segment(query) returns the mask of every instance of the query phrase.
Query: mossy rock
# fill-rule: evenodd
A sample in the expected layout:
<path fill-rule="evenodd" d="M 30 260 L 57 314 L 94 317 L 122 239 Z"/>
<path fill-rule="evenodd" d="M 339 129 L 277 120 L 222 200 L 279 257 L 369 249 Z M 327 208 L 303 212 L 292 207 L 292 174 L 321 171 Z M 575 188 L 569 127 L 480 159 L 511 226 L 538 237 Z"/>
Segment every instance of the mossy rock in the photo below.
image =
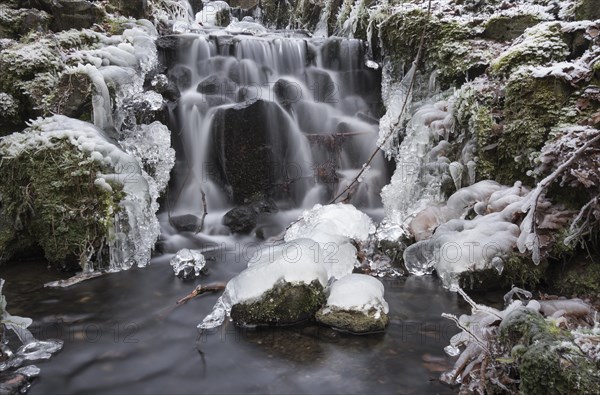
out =
<path fill-rule="evenodd" d="M 527 289 L 534 289 L 545 281 L 546 273 L 549 263 L 545 261 L 536 266 L 530 258 L 520 254 L 514 253 L 504 260 L 503 268 L 500 274 L 495 268 L 491 268 L 475 272 L 471 271 L 461 273 L 459 279 L 459 285 L 466 290 L 472 290 L 478 292 L 482 292 L 494 290 L 504 290 L 516 286 Z"/>
<path fill-rule="evenodd" d="M 18 100 L 14 98 L 11 94 L 0 92 L 0 137 L 4 136 L 18 130 L 23 121 L 21 117 L 20 104 Z"/>
<path fill-rule="evenodd" d="M 392 59 L 395 65 L 403 66 L 405 70 L 398 70 L 399 74 L 407 70 L 415 59 L 420 45 L 421 36 L 426 28 L 424 48 L 420 70 L 426 74 L 436 69 L 439 73 L 439 80 L 444 88 L 462 84 L 468 76 L 472 78 L 482 73 L 493 58 L 493 52 L 489 50 L 489 44 L 483 40 L 476 38 L 474 31 L 468 24 L 439 18 L 435 16 L 428 16 L 426 11 L 418 9 L 411 9 L 407 11 L 401 11 L 384 20 L 378 32 L 384 54 Z"/>
<path fill-rule="evenodd" d="M 600 19 L 600 8 L 598 4 L 597 0 L 578 0 L 575 6 L 574 12 L 576 20 L 595 20 Z"/>
<path fill-rule="evenodd" d="M 521 382 L 520 387 L 521 393 L 534 395 L 561 394 L 600 393 L 600 372 L 597 365 L 590 359 L 573 343 L 570 333 L 545 320 L 538 312 L 523 307 L 510 312 L 500 325 L 500 336 L 501 344 L 506 347 L 512 347 L 511 355 L 516 361 Z"/>
<path fill-rule="evenodd" d="M 97 173 L 111 174 L 111 169 L 95 161 L 65 140 L 55 141 L 52 148 L 39 149 L 13 158 L 4 157 L 0 169 L 0 190 L 3 206 L 3 220 L 10 225 L 2 229 L 0 240 L 0 249 L 3 253 L 3 260 L 10 259 L 23 250 L 23 246 L 38 245 L 43 249 L 46 259 L 52 264 L 60 268 L 75 267 L 86 260 L 90 250 L 96 250 L 95 258 L 101 259 L 101 254 L 107 253 L 102 247 L 109 236 L 114 215 L 120 210 L 119 203 L 124 196 L 121 185 L 112 184 L 113 192 L 98 188 L 94 183 Z"/>
<path fill-rule="evenodd" d="M 555 263 L 551 268 L 549 277 L 551 280 L 551 289 L 562 295 L 574 295 L 578 296 L 595 295 L 600 295 L 600 263 L 594 261 L 584 253 L 574 257 L 565 263 Z"/>
<path fill-rule="evenodd" d="M 384 331 L 389 323 L 389 319 L 386 313 L 372 309 L 366 314 L 359 311 L 339 309 L 332 307 L 327 307 L 320 310 L 316 313 L 316 320 L 322 324 L 341 330 L 357 334 L 364 334 Z"/>
<path fill-rule="evenodd" d="M 508 76 L 523 66 L 538 66 L 547 65 L 557 62 L 565 61 L 570 53 L 569 45 L 571 38 L 563 30 L 562 24 L 558 22 L 546 22 L 539 24 L 532 28 L 527 30 L 523 36 L 515 43 L 505 51 L 491 63 L 491 74 L 499 76 Z"/>
<path fill-rule="evenodd" d="M 149 8 L 147 0 L 109 0 L 106 6 L 106 10 L 109 12 L 117 12 L 121 15 L 127 17 L 131 17 L 137 19 L 147 18 L 149 15 Z"/>
<path fill-rule="evenodd" d="M 515 39 L 524 33 L 526 29 L 535 25 L 540 21 L 538 17 L 528 14 L 521 14 L 523 15 L 505 16 L 496 16 L 489 19 L 485 25 L 485 28 L 482 34 L 482 37 L 499 41 L 510 41 Z"/>
<path fill-rule="evenodd" d="M 532 155 L 540 150 L 547 141 L 552 128 L 558 124 L 563 106 L 567 103 L 572 90 L 566 83 L 559 79 L 551 77 L 543 78 L 534 78 L 526 69 L 512 75 L 507 84 L 504 111 L 504 129 L 498 140 L 498 153 L 499 159 L 504 165 L 502 174 L 498 174 L 497 181 L 509 185 L 518 180 L 526 180 L 528 170 L 533 168 Z"/>
<path fill-rule="evenodd" d="M 15 38 L 25 35 L 31 31 L 46 31 L 51 20 L 51 16 L 47 13 L 43 11 L 31 9 L 16 9 L 10 8 L 4 4 L 0 4 L 0 38 Z"/>
<path fill-rule="evenodd" d="M 495 179 L 497 173 L 503 169 L 497 153 L 497 142 L 502 132 L 502 113 L 504 105 L 504 86 L 495 80 L 479 80 L 471 84 L 464 85 L 459 92 L 455 103 L 453 115 L 455 120 L 455 124 L 461 131 L 475 140 L 478 160 L 476 164 L 476 175 L 478 180 L 487 179 Z M 449 187 L 452 193 L 454 187 L 452 182 Z"/>
<path fill-rule="evenodd" d="M 241 303 L 233 305 L 231 311 L 231 318 L 237 325 L 248 326 L 281 326 L 290 325 L 312 319 L 321 306 L 325 304 L 326 300 L 322 285 L 316 280 L 307 285 L 303 283 L 295 284 L 287 282 L 281 282 L 277 284 L 271 289 L 263 294 L 260 300 L 250 303 Z"/>
<path fill-rule="evenodd" d="M 293 11 L 294 3 L 282 0 L 261 0 L 259 5 L 263 12 L 262 21 L 266 26 L 270 26 L 278 29 L 282 29 L 286 27 L 290 19 L 291 12 Z"/>

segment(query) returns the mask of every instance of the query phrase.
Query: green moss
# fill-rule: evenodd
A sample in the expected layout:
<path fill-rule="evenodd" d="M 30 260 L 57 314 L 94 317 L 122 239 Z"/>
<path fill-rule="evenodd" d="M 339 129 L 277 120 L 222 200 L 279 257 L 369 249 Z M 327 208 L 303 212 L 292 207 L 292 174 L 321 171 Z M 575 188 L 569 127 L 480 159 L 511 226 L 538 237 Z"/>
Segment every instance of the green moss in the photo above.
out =
<path fill-rule="evenodd" d="M 312 319 L 317 311 L 326 301 L 321 284 L 315 280 L 310 285 L 302 284 L 294 284 L 285 282 L 281 282 L 277 284 L 263 295 L 259 301 L 247 304 L 243 303 L 237 304 L 232 307 L 231 313 L 231 317 L 234 322 L 239 325 L 259 326 L 282 325 L 288 325 L 307 320 Z"/>
<path fill-rule="evenodd" d="M 475 272 L 466 272 L 461 274 L 459 278 L 459 284 L 462 288 L 477 291 L 504 290 L 516 286 L 527 289 L 534 289 L 544 281 L 549 263 L 543 262 L 536 266 L 530 258 L 513 252 L 508 258 L 504 259 L 504 266 L 501 275 L 496 269 L 492 268 Z"/>
<path fill-rule="evenodd" d="M 511 184 L 518 180 L 527 180 L 527 171 L 533 168 L 533 155 L 540 150 L 547 140 L 551 130 L 559 121 L 562 107 L 568 100 L 570 92 L 568 86 L 560 80 L 553 78 L 533 78 L 528 71 L 522 70 L 518 73 L 513 74 L 507 83 L 504 111 L 504 128 L 498 140 L 498 159 L 503 165 L 504 174 L 497 174 L 497 180 L 502 183 Z"/>
<path fill-rule="evenodd" d="M 552 290 L 562 295 L 576 295 L 581 297 L 589 295 L 596 295 L 600 294 L 600 263 L 586 256 L 577 255 L 564 263 L 556 263 L 552 269 L 549 276 L 552 280 L 551 285 Z"/>
<path fill-rule="evenodd" d="M 261 8 L 263 12 L 263 21 L 265 25 L 272 26 L 278 29 L 282 29 L 286 27 L 290 19 L 291 11 L 294 7 L 294 4 L 286 1 L 274 0 L 261 0 Z M 307 3 L 305 7 L 310 7 Z M 309 3 L 309 1 L 304 2 Z"/>
<path fill-rule="evenodd" d="M 424 27 L 426 30 L 421 70 L 427 73 L 437 69 L 439 73 L 439 79 L 444 87 L 455 85 L 462 83 L 470 72 L 482 72 L 492 59 L 492 53 L 486 43 L 481 40 L 477 40 L 472 29 L 468 24 L 442 19 L 435 16 L 429 17 L 425 10 L 415 9 L 401 11 L 384 20 L 380 27 L 379 33 L 384 54 L 390 57 L 397 66 L 408 68 L 416 57 Z M 374 16 L 371 20 L 376 22 L 378 17 Z"/>
<path fill-rule="evenodd" d="M 375 309 L 371 309 L 367 314 L 357 311 L 324 308 L 318 311 L 316 315 L 317 322 L 345 331 L 357 334 L 380 332 L 384 331 L 389 322 L 388 316 L 382 312 L 378 313 Z"/>
<path fill-rule="evenodd" d="M 505 347 L 512 347 L 511 356 L 516 359 L 521 382 L 520 389 L 521 393 L 537 395 L 554 394 L 595 393 L 600 392 L 600 374 L 598 368 L 593 361 L 586 357 L 577 346 L 571 342 L 572 338 L 570 333 L 559 328 L 552 323 L 547 321 L 538 313 L 528 309 L 520 308 L 510 313 L 502 322 L 500 326 L 500 340 Z"/>
<path fill-rule="evenodd" d="M 486 81 L 484 85 L 476 84 L 467 84 L 459 91 L 455 105 L 454 115 L 457 127 L 475 140 L 478 159 L 476 173 L 478 179 L 495 179 L 498 174 L 504 171 L 504 167 L 499 158 L 497 146 L 502 130 L 502 120 L 500 116 L 504 103 L 504 92 L 501 86 L 495 81 Z"/>
<path fill-rule="evenodd" d="M 522 38 L 505 51 L 496 59 L 491 64 L 491 70 L 492 74 L 507 76 L 522 66 L 529 65 L 533 66 L 544 65 L 556 62 L 564 61 L 569 54 L 568 36 L 562 32 L 562 25 L 557 22 L 542 23 L 526 31 Z"/>
<path fill-rule="evenodd" d="M 537 16 L 529 14 L 522 14 L 512 16 L 498 15 L 491 17 L 485 24 L 485 28 L 482 34 L 483 37 L 500 41 L 507 41 L 515 39 L 525 32 L 526 29 L 535 25 L 540 22 L 539 18 Z"/>
<path fill-rule="evenodd" d="M 106 252 L 102 250 L 108 237 L 113 216 L 119 209 L 119 203 L 123 197 L 120 185 L 112 185 L 114 193 L 108 192 L 93 185 L 98 172 L 109 173 L 110 169 L 92 160 L 65 140 L 55 142 L 55 147 L 35 151 L 12 158 L 4 158 L 0 167 L 0 190 L 4 207 L 3 214 L 13 230 L 12 235 L 5 233 L 1 240 L 3 244 L 0 249 L 6 253 L 5 259 L 16 251 L 11 243 L 18 241 L 25 244 L 38 244 L 44 251 L 45 256 L 49 262 L 58 266 L 62 266 L 85 262 L 90 251 L 95 251 L 94 257 Z"/>
<path fill-rule="evenodd" d="M 600 19 L 600 8 L 595 0 L 577 0 L 574 9 L 574 15 L 576 20 L 595 20 Z"/>

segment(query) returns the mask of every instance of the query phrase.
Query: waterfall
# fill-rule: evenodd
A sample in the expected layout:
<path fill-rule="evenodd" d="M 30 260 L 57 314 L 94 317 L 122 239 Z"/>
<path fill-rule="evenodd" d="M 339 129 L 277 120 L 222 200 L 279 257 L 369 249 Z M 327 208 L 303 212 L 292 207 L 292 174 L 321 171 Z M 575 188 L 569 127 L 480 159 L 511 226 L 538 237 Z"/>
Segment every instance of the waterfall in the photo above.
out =
<path fill-rule="evenodd" d="M 220 226 L 222 215 L 231 207 L 247 203 L 258 196 L 273 198 L 281 209 L 306 209 L 317 203 L 326 203 L 350 183 L 376 148 L 380 100 L 380 76 L 364 65 L 364 46 L 361 40 L 333 38 L 310 38 L 297 33 L 259 35 L 215 33 L 214 29 L 207 33 L 190 33 L 178 36 L 182 55 L 167 73 L 172 84 L 176 86 L 181 95 L 171 116 L 172 130 L 179 130 L 181 146 L 174 185 L 179 192 L 172 205 L 172 215 L 203 215 L 203 207 L 199 200 L 200 192 L 204 192 L 209 212 L 205 225 L 208 232 Z M 381 207 L 380 191 L 389 178 L 386 172 L 385 160 L 381 154 L 373 163 L 351 195 L 351 202 L 360 208 Z"/>

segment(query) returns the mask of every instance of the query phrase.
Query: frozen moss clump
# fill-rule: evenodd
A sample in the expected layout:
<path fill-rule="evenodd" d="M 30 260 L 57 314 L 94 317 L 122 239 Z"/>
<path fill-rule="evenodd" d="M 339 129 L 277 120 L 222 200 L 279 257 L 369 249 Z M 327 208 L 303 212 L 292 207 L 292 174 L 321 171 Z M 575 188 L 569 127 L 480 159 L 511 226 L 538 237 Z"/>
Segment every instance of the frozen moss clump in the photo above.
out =
<path fill-rule="evenodd" d="M 566 40 L 566 35 L 563 33 L 562 24 L 558 22 L 545 22 L 537 25 L 529 29 L 496 59 L 492 62 L 491 66 L 492 72 L 496 74 L 507 75 L 524 65 L 546 65 L 555 62 L 564 61 L 569 54 L 569 47 Z"/>
<path fill-rule="evenodd" d="M 530 309 L 519 308 L 507 315 L 500 325 L 500 338 L 502 342 L 512 347 L 511 355 L 517 363 L 521 382 L 520 387 L 520 392 L 534 395 L 539 394 L 596 393 L 600 392 L 600 372 L 596 364 L 583 353 L 572 341 L 572 335 L 567 331 L 561 330 L 552 323 L 544 319 L 542 315 Z"/>
<path fill-rule="evenodd" d="M 61 116 L 34 121 L 30 128 L 21 133 L 15 133 L 0 140 L 0 153 L 2 160 L 0 167 L 0 190 L 3 205 L 2 218 L 4 224 L 0 238 L 4 260 L 32 246 L 40 246 L 50 263 L 60 266 L 80 265 L 84 269 L 102 268 L 112 270 L 127 269 L 133 265 L 144 266 L 149 261 L 150 253 L 159 232 L 155 213 L 158 208 L 156 201 L 159 190 L 156 182 L 142 168 L 142 160 L 126 153 L 91 124 Z"/>

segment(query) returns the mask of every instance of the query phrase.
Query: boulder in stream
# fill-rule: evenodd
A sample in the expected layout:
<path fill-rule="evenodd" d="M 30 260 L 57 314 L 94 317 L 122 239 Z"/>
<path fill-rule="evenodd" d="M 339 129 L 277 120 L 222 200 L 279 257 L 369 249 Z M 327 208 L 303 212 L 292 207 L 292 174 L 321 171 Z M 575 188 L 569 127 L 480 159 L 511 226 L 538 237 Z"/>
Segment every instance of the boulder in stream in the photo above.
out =
<path fill-rule="evenodd" d="M 256 227 L 258 215 L 252 207 L 246 206 L 241 206 L 232 209 L 226 213 L 222 220 L 222 224 L 230 228 L 232 232 L 237 233 L 249 233 Z"/>
<path fill-rule="evenodd" d="M 384 331 L 389 322 L 388 314 L 389 308 L 383 296 L 384 292 L 383 284 L 375 278 L 367 275 L 357 274 L 350 274 L 332 284 L 326 306 L 319 310 L 316 315 L 317 322 L 342 330 L 358 334 Z"/>

